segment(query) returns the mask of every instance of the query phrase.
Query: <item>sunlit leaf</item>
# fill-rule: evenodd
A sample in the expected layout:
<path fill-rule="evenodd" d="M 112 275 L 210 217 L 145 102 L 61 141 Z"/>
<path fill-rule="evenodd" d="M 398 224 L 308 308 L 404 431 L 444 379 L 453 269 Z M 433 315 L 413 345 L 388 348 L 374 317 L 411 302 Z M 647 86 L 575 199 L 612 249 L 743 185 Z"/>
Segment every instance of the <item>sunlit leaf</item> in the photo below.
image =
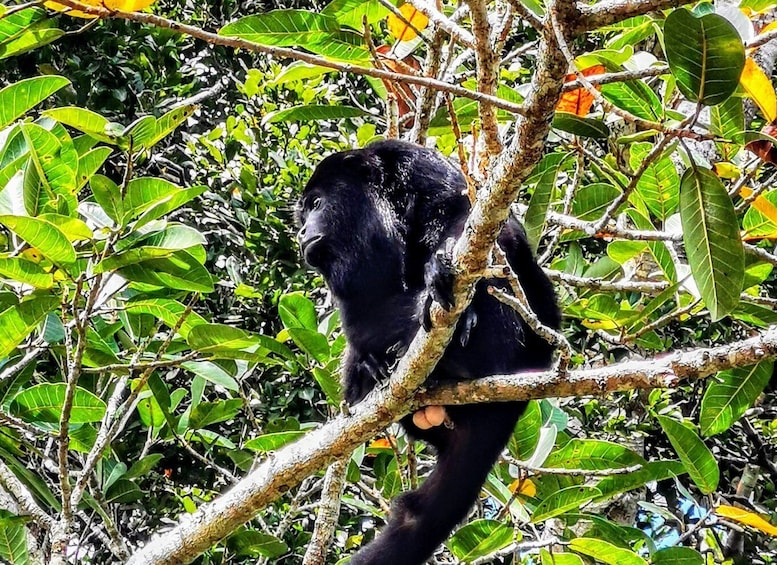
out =
<path fill-rule="evenodd" d="M 594 95 L 586 88 L 582 86 L 578 88 L 564 92 L 559 101 L 557 107 L 557 111 L 566 112 L 581 117 L 587 116 L 594 101 Z M 602 65 L 595 65 L 581 71 L 584 76 L 591 76 L 605 73 L 605 67 Z M 566 81 L 570 82 L 577 79 L 577 74 L 571 74 L 566 76 Z"/>
<path fill-rule="evenodd" d="M 715 513 L 725 518 L 730 519 L 758 530 L 766 534 L 777 537 L 777 526 L 775 526 L 759 515 L 744 509 L 728 505 L 720 505 L 715 508 Z"/>
<path fill-rule="evenodd" d="M 54 93 L 70 83 L 68 79 L 58 76 L 43 76 L 26 79 L 11 84 L 0 90 L 0 129 L 4 128 L 14 120 L 21 116 Z"/>
<path fill-rule="evenodd" d="M 773 122 L 777 117 L 777 95 L 770 79 L 751 57 L 747 57 L 740 79 L 740 83 L 759 108 L 762 114 L 768 122 Z"/>
<path fill-rule="evenodd" d="M 329 32 L 337 32 L 340 28 L 336 19 L 330 16 L 309 11 L 289 9 L 285 10 L 275 10 L 242 18 L 221 28 L 220 35 L 231 37 L 237 37 L 263 45 L 280 46 L 292 46 L 297 45 L 305 47 L 313 43 L 323 40 Z"/>
<path fill-rule="evenodd" d="M 54 263 L 65 264 L 73 263 L 76 259 L 75 249 L 63 231 L 52 223 L 43 219 L 24 216 L 1 215 L 0 222 L 40 252 Z"/>
<path fill-rule="evenodd" d="M 411 3 L 407 2 L 399 6 L 399 11 L 404 17 L 405 22 L 393 12 L 388 15 L 387 20 L 387 28 L 392 37 L 400 41 L 409 41 L 414 39 L 418 36 L 416 30 L 423 31 L 428 25 L 428 16 L 417 10 Z"/>
<path fill-rule="evenodd" d="M 153 4 L 155 0 L 78 0 L 82 3 L 89 6 L 103 7 L 109 10 L 114 11 L 134 12 L 139 11 Z M 81 10 L 76 10 L 52 0 L 49 0 L 43 4 L 48 8 L 66 13 L 71 16 L 86 19 L 93 19 L 100 16 L 88 14 Z"/>
<path fill-rule="evenodd" d="M 33 422 L 38 421 L 50 423 L 58 423 L 65 400 L 67 384 L 63 383 L 44 383 L 24 389 L 16 395 L 11 403 L 10 409 L 13 414 L 27 421 Z M 78 424 L 93 422 L 99 422 L 105 414 L 106 404 L 97 396 L 85 389 L 77 387 L 74 395 L 69 423 Z"/>
<path fill-rule="evenodd" d="M 648 565 L 647 561 L 629 549 L 618 547 L 606 541 L 592 538 L 578 538 L 570 540 L 569 549 L 574 551 L 591 557 L 597 561 L 610 565 Z"/>
<path fill-rule="evenodd" d="M 459 529 L 445 544 L 461 562 L 469 562 L 478 558 L 484 557 L 512 543 L 513 533 L 512 528 L 497 520 L 490 520 L 480 519 L 472 522 Z"/>

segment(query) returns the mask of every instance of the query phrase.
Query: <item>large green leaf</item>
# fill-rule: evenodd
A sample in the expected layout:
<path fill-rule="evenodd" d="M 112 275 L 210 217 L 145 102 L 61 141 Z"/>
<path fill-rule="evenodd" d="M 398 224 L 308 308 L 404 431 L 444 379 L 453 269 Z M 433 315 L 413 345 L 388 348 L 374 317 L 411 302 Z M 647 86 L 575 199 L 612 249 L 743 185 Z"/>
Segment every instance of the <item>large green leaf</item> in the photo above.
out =
<path fill-rule="evenodd" d="M 265 434 L 252 439 L 246 442 L 244 447 L 253 451 L 264 452 L 273 451 L 304 436 L 308 432 L 301 430 L 293 430 L 289 431 L 284 431 Z"/>
<path fill-rule="evenodd" d="M 673 162 L 668 155 L 663 155 L 654 160 L 647 166 L 637 182 L 636 191 L 644 201 L 651 213 L 661 220 L 665 220 L 676 211 L 679 201 L 680 177 Z M 650 153 L 652 149 L 651 143 L 634 143 L 630 145 L 629 163 L 632 169 L 637 171 Z"/>
<path fill-rule="evenodd" d="M 666 54 L 670 69 L 677 80 L 678 87 L 684 95 L 692 101 L 710 105 L 714 105 L 724 101 L 736 90 L 745 62 L 745 54 L 742 40 L 733 25 L 722 16 L 712 13 L 697 17 L 685 8 L 678 8 L 667 17 L 664 27 L 664 37 Z"/>
<path fill-rule="evenodd" d="M 513 538 L 513 530 L 502 522 L 497 520 L 479 519 L 461 527 L 445 544 L 461 562 L 469 562 L 486 556 L 505 547 L 511 543 Z"/>
<path fill-rule="evenodd" d="M 0 350 L 0 359 L 8 356 L 13 350 L 18 345 L 31 333 L 46 316 L 50 312 L 60 304 L 59 297 L 45 296 L 28 300 L 6 309 L 0 313 Z"/>
<path fill-rule="evenodd" d="M 544 157 L 536 166 L 526 184 L 530 184 L 536 177 L 536 184 L 525 215 L 524 224 L 528 240 L 534 251 L 536 251 L 544 229 L 545 221 L 558 174 L 562 171 L 562 166 L 570 154 L 553 153 Z"/>
<path fill-rule="evenodd" d="M 107 119 L 93 111 L 84 108 L 76 107 L 61 107 L 47 110 L 43 114 L 61 123 L 69 126 L 99 140 L 113 144 L 117 143 L 117 138 L 108 134 L 110 123 Z"/>
<path fill-rule="evenodd" d="M 711 436 L 722 432 L 726 430 L 743 415 L 746 410 L 753 404 L 769 382 L 773 371 L 773 362 L 763 362 L 753 366 L 723 371 L 707 380 L 708 385 L 702 400 L 700 418 L 701 431 L 704 436 Z"/>
<path fill-rule="evenodd" d="M 219 31 L 220 35 L 231 37 L 237 37 L 263 45 L 278 46 L 292 46 L 296 45 L 305 47 L 324 39 L 329 32 L 337 32 L 340 28 L 339 24 L 335 18 L 327 15 L 301 10 L 285 9 L 287 10 L 276 10 L 246 17 L 225 26 Z"/>
<path fill-rule="evenodd" d="M 366 115 L 366 112 L 359 108 L 349 106 L 337 105 L 302 105 L 268 113 L 263 120 L 263 124 L 296 121 L 335 120 Z"/>
<path fill-rule="evenodd" d="M 66 264 L 74 262 L 76 258 L 76 251 L 65 234 L 56 226 L 50 222 L 42 219 L 24 216 L 1 215 L 0 222 L 53 262 L 61 264 Z"/>
<path fill-rule="evenodd" d="M 630 473 L 613 475 L 603 478 L 596 486 L 602 494 L 594 502 L 601 502 L 621 493 L 640 488 L 649 482 L 663 480 L 676 477 L 686 473 L 684 466 L 680 461 L 655 461 L 646 463 L 640 470 Z"/>
<path fill-rule="evenodd" d="M 22 115 L 52 94 L 70 83 L 68 79 L 58 76 L 43 76 L 26 79 L 12 84 L 0 90 L 0 129 L 4 128 L 14 120 Z"/>
<path fill-rule="evenodd" d="M 230 536 L 227 541 L 227 545 L 230 551 L 239 556 L 244 556 L 265 557 L 273 560 L 289 552 L 287 544 L 278 538 L 270 534 L 254 530 L 242 530 Z"/>
<path fill-rule="evenodd" d="M 389 9 L 378 0 L 333 0 L 326 5 L 321 11 L 323 15 L 335 17 L 340 24 L 350 27 L 360 32 L 363 28 L 363 19 L 366 15 L 368 23 L 374 23 L 384 18 L 389 13 Z"/>
<path fill-rule="evenodd" d="M 265 356 L 270 353 L 275 353 L 286 359 L 294 359 L 294 354 L 285 345 L 269 337 L 239 329 L 223 324 L 202 324 L 193 328 L 188 336 L 187 341 L 192 349 L 217 356 L 224 353 L 242 351 L 247 351 L 260 356 Z"/>
<path fill-rule="evenodd" d="M 544 464 L 545 467 L 596 470 L 614 469 L 645 464 L 645 460 L 635 452 L 620 444 L 599 440 L 580 440 L 576 439 L 568 442 L 562 448 L 555 451 L 548 457 Z"/>
<path fill-rule="evenodd" d="M 46 12 L 37 8 L 26 9 L 0 19 L 0 60 L 20 54 L 52 42 L 64 35 L 64 31 L 56 28 L 56 20 L 45 17 Z"/>
<path fill-rule="evenodd" d="M 559 490 L 550 495 L 537 506 L 532 516 L 532 523 L 539 523 L 556 516 L 563 514 L 572 510 L 577 510 L 583 505 L 600 496 L 601 492 L 597 488 L 583 485 L 577 485 Z"/>
<path fill-rule="evenodd" d="M 733 204 L 724 186 L 715 174 L 708 169 L 693 166 L 683 174 L 680 189 L 680 212 L 683 231 L 683 238 L 690 268 L 702 298 L 714 321 L 726 316 L 738 305 L 744 279 L 744 251 L 739 232 L 738 222 Z"/>
<path fill-rule="evenodd" d="M 712 453 L 695 432 L 681 423 L 669 417 L 659 415 L 657 418 L 692 480 L 705 495 L 714 491 L 719 481 L 719 469 L 716 461 Z"/>
<path fill-rule="evenodd" d="M 25 528 L 26 517 L 16 516 L 5 510 L 0 510 L 0 561 L 15 565 L 28 565 L 31 563 L 27 545 L 27 532 Z"/>
<path fill-rule="evenodd" d="M 171 328 L 176 326 L 187 308 L 181 303 L 172 299 L 158 298 L 150 298 L 150 299 L 134 301 L 127 303 L 126 307 L 126 311 L 131 314 L 146 314 L 151 315 L 160 320 L 166 325 Z M 194 311 L 191 311 L 180 325 L 179 332 L 184 339 L 186 339 L 190 331 L 198 325 L 207 323 L 205 319 Z"/>
<path fill-rule="evenodd" d="M 0 260 L 0 278 L 10 279 L 19 282 L 41 289 L 48 289 L 52 287 L 54 282 L 53 274 L 46 271 L 38 264 L 19 257 L 2 257 Z"/>
<path fill-rule="evenodd" d="M 653 565 L 703 565 L 705 561 L 701 554 L 694 549 L 685 547 L 667 547 L 654 553 L 651 560 Z"/>
<path fill-rule="evenodd" d="M 622 83 L 614 83 L 602 85 L 602 95 L 610 102 L 616 106 L 646 120 L 659 121 L 663 120 L 663 107 L 660 100 L 653 90 L 643 81 L 636 80 Z"/>
<path fill-rule="evenodd" d="M 574 551 L 591 557 L 595 560 L 610 565 L 648 565 L 647 561 L 629 549 L 618 547 L 606 541 L 592 538 L 575 538 L 569 544 L 569 548 Z"/>
<path fill-rule="evenodd" d="M 24 389 L 14 397 L 10 408 L 12 413 L 19 417 L 31 422 L 39 421 L 49 423 L 58 423 L 65 399 L 67 385 L 63 383 L 44 383 Z M 106 406 L 101 399 L 85 389 L 77 387 L 74 395 L 70 420 L 70 424 L 80 424 L 100 421 L 105 414 Z"/>

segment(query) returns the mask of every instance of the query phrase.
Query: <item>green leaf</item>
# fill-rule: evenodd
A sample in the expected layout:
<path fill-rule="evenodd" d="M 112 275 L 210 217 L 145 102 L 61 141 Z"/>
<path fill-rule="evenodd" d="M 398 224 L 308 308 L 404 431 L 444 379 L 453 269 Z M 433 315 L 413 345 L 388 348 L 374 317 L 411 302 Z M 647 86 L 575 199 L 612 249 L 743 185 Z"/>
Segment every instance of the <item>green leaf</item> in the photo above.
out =
<path fill-rule="evenodd" d="M 152 136 L 144 144 L 145 148 L 150 148 L 163 139 L 178 127 L 183 122 L 193 115 L 198 106 L 194 105 L 187 105 L 172 109 L 156 120 L 155 130 Z"/>
<path fill-rule="evenodd" d="M 128 479 L 137 478 L 143 476 L 152 470 L 163 458 L 163 454 L 157 454 L 159 453 L 149 455 L 133 463 L 127 472 L 123 476 L 123 478 Z"/>
<path fill-rule="evenodd" d="M 307 11 L 290 9 L 286 10 L 276 10 L 246 17 L 225 26 L 219 32 L 220 36 L 237 37 L 262 45 L 279 46 L 292 46 L 296 45 L 304 47 L 317 42 L 324 38 L 327 32 L 335 32 L 339 30 L 339 25 L 336 19 L 330 16 Z"/>
<path fill-rule="evenodd" d="M 289 552 L 288 546 L 283 541 L 276 537 L 266 533 L 254 530 L 242 530 L 230 536 L 227 541 L 227 545 L 232 552 L 239 556 L 265 557 L 271 559 L 277 558 Z"/>
<path fill-rule="evenodd" d="M 669 417 L 660 415 L 656 417 L 684 465 L 692 480 L 705 495 L 714 491 L 719 481 L 719 471 L 717 463 L 712 453 L 695 432 L 679 422 Z"/>
<path fill-rule="evenodd" d="M 613 497 L 621 493 L 640 488 L 652 481 L 659 481 L 679 476 L 685 474 L 685 468 L 680 461 L 655 461 L 646 463 L 640 470 L 631 473 L 608 476 L 595 485 L 602 494 L 594 501 L 598 503 Z"/>
<path fill-rule="evenodd" d="M 555 492 L 549 496 L 539 504 L 532 515 L 531 519 L 532 523 L 539 523 L 556 516 L 561 515 L 572 510 L 577 510 L 585 504 L 600 496 L 601 492 L 597 488 L 588 486 L 579 485 L 565 488 Z"/>
<path fill-rule="evenodd" d="M 697 17 L 685 8 L 679 8 L 669 14 L 664 25 L 664 41 L 668 64 L 680 90 L 689 100 L 708 105 L 713 105 L 723 102 L 736 90 L 745 62 L 745 53 L 742 40 L 733 25 L 720 15 L 712 13 Z"/>
<path fill-rule="evenodd" d="M 37 7 L 31 7 L 8 15 L 7 11 L 2 12 L 0 20 L 0 43 L 5 43 L 19 36 L 32 25 L 46 19 L 47 14 L 44 9 Z M 2 7 L 9 7 L 5 3 Z"/>
<path fill-rule="evenodd" d="M 282 295 L 279 301 L 278 308 L 279 314 L 283 323 L 286 328 L 304 328 L 315 332 L 317 328 L 317 316 L 313 302 L 309 299 L 301 292 L 295 292 Z"/>
<path fill-rule="evenodd" d="M 358 31 L 363 30 L 363 17 L 366 16 L 368 24 L 372 24 L 381 20 L 389 14 L 389 9 L 378 0 L 332 0 L 321 10 L 321 14 L 334 17 L 341 25 L 350 27 Z"/>
<path fill-rule="evenodd" d="M 244 446 L 247 449 L 258 452 L 264 452 L 273 451 L 279 449 L 285 445 L 294 441 L 304 436 L 307 431 L 285 431 L 265 434 L 247 441 Z"/>
<path fill-rule="evenodd" d="M 262 124 L 296 121 L 336 120 L 367 115 L 365 111 L 359 108 L 341 105 L 303 105 L 289 108 L 268 113 L 262 120 Z"/>
<path fill-rule="evenodd" d="M 12 565 L 30 565 L 31 562 L 27 546 L 27 533 L 25 526 L 27 519 L 19 516 L 15 516 L 6 510 L 0 510 L 0 560 L 8 563 Z"/>
<path fill-rule="evenodd" d="M 127 193 L 124 203 L 125 221 L 139 217 L 135 224 L 136 230 L 154 220 L 182 206 L 194 198 L 204 193 L 207 188 L 202 186 L 183 189 L 165 179 L 149 177 L 132 179 L 127 186 Z"/>
<path fill-rule="evenodd" d="M 663 221 L 676 211 L 679 201 L 680 176 L 668 155 L 664 155 L 652 161 L 637 181 L 636 191 L 643 200 L 652 214 Z M 629 163 L 633 171 L 637 171 L 650 153 L 653 147 L 651 143 L 634 143 L 630 145 Z"/>
<path fill-rule="evenodd" d="M 24 114 L 52 94 L 70 83 L 68 79 L 58 76 L 43 76 L 26 79 L 12 84 L 0 90 L 0 129 L 4 128 L 16 119 Z"/>
<path fill-rule="evenodd" d="M 112 144 L 117 144 L 117 137 L 109 135 L 110 123 L 107 119 L 93 111 L 83 108 L 73 106 L 69 107 L 63 107 L 46 110 L 43 114 L 61 123 L 69 126 L 99 140 Z"/>
<path fill-rule="evenodd" d="M 738 304 L 744 278 L 744 251 L 739 232 L 739 225 L 733 204 L 724 186 L 713 172 L 706 168 L 690 167 L 683 175 L 680 188 L 680 212 L 683 231 L 683 238 L 690 268 L 701 295 L 713 321 L 719 320 L 735 309 Z"/>
<path fill-rule="evenodd" d="M 128 313 L 135 314 L 148 314 L 164 322 L 164 324 L 171 328 L 176 326 L 187 308 L 181 303 L 172 299 L 156 298 L 134 301 L 128 302 L 125 309 Z M 203 317 L 194 311 L 190 311 L 178 330 L 183 339 L 187 339 L 189 332 L 196 326 L 207 323 Z"/>
<path fill-rule="evenodd" d="M 533 455 L 537 447 L 540 437 L 540 432 L 543 421 L 540 405 L 538 401 L 533 400 L 528 403 L 517 424 L 508 445 L 509 452 L 520 460 L 526 461 Z"/>
<path fill-rule="evenodd" d="M 585 565 L 581 557 L 575 554 L 569 553 L 565 553 L 554 551 L 552 554 L 543 548 L 540 551 L 540 565 Z"/>
<path fill-rule="evenodd" d="M 114 223 L 120 225 L 124 216 L 124 212 L 123 203 L 119 187 L 110 179 L 102 175 L 94 175 L 90 180 L 90 187 L 95 200 L 97 203 Z"/>
<path fill-rule="evenodd" d="M 65 399 L 67 385 L 63 383 L 44 383 L 24 389 L 13 398 L 10 409 L 13 414 L 29 422 L 37 422 L 58 423 Z M 69 424 L 81 424 L 101 421 L 105 413 L 106 405 L 101 399 L 85 389 L 77 387 L 74 396 Z"/>
<path fill-rule="evenodd" d="M 743 143 L 742 133 L 745 129 L 745 121 L 743 101 L 740 97 L 732 96 L 721 103 L 710 108 L 712 132 L 719 137 L 739 143 Z"/>
<path fill-rule="evenodd" d="M 368 48 L 364 43 L 363 37 L 359 34 L 345 30 L 326 34 L 318 41 L 307 45 L 306 48 L 331 60 L 354 63 L 365 63 L 369 61 L 371 56 Z"/>
<path fill-rule="evenodd" d="M 558 175 L 569 154 L 553 153 L 544 157 L 535 168 L 530 176 L 529 183 L 537 176 L 536 185 L 528 206 L 524 221 L 524 227 L 532 249 L 536 252 L 540 239 L 543 233 L 547 213 Z"/>
<path fill-rule="evenodd" d="M 544 467 L 595 470 L 617 469 L 637 465 L 643 465 L 647 462 L 640 455 L 624 446 L 616 443 L 599 440 L 581 440 L 575 439 L 566 443 L 562 448 L 555 451 L 545 460 Z"/>
<path fill-rule="evenodd" d="M 773 371 L 773 362 L 763 362 L 753 366 L 722 371 L 718 375 L 707 380 L 708 385 L 702 400 L 699 422 L 703 435 L 708 437 L 725 431 L 745 413 L 753 404 L 769 382 Z"/>
<path fill-rule="evenodd" d="M 56 28 L 56 21 L 52 19 L 43 19 L 28 26 L 23 30 L 21 34 L 0 43 L 0 60 L 19 55 L 31 50 L 50 43 L 61 37 L 66 33 L 62 30 Z"/>
<path fill-rule="evenodd" d="M 193 328 L 187 339 L 188 344 L 194 349 L 203 353 L 214 354 L 242 351 L 249 352 L 259 356 L 265 356 L 270 353 L 274 353 L 286 359 L 294 359 L 294 355 L 290 349 L 283 344 L 269 337 L 259 334 L 253 333 L 223 324 L 202 324 Z"/>
<path fill-rule="evenodd" d="M 593 183 L 581 187 L 576 191 L 573 202 L 572 211 L 573 215 L 587 221 L 592 221 L 601 217 L 609 205 L 623 192 L 611 183 Z"/>
<path fill-rule="evenodd" d="M 652 555 L 651 560 L 652 565 L 704 565 L 704 559 L 700 553 L 694 549 L 685 547 L 667 547 L 656 552 Z"/>
<path fill-rule="evenodd" d="M 39 177 L 47 191 L 47 198 L 53 201 L 55 194 L 70 195 L 75 191 L 76 181 L 75 175 L 78 168 L 78 158 L 71 143 L 70 151 L 60 141 L 55 134 L 36 124 L 29 123 L 22 126 L 21 130 L 27 143 L 31 161 L 35 167 Z M 37 213 L 40 207 L 30 208 Z"/>
<path fill-rule="evenodd" d="M 613 83 L 602 85 L 601 90 L 603 97 L 616 106 L 646 120 L 659 121 L 663 120 L 663 107 L 659 98 L 649 86 L 642 81 L 628 81 L 623 83 Z"/>
<path fill-rule="evenodd" d="M 220 401 L 210 402 L 201 402 L 192 410 L 189 421 L 189 429 L 200 429 L 212 424 L 232 419 L 239 413 L 243 406 L 243 400 L 238 398 Z"/>
<path fill-rule="evenodd" d="M 305 353 L 312 357 L 317 361 L 321 363 L 325 363 L 329 360 L 330 354 L 329 346 L 325 336 L 315 331 L 307 330 L 303 328 L 291 328 L 286 331 L 296 345 L 300 347 Z"/>
<path fill-rule="evenodd" d="M 0 313 L 0 351 L 0 359 L 7 357 L 38 325 L 46 316 L 50 312 L 61 304 L 59 297 L 51 296 L 44 296 L 24 301 L 17 305 L 6 309 Z"/>
<path fill-rule="evenodd" d="M 93 238 L 94 234 L 87 224 L 78 218 L 68 216 L 54 213 L 46 213 L 37 217 L 40 219 L 49 222 L 61 230 L 71 242 L 89 240 Z"/>
<path fill-rule="evenodd" d="M 201 377 L 207 381 L 220 386 L 228 390 L 239 391 L 240 387 L 236 380 L 231 376 L 220 366 L 210 361 L 193 361 L 182 363 L 180 367 L 196 375 Z"/>
<path fill-rule="evenodd" d="M 112 149 L 108 147 L 99 147 L 85 153 L 79 157 L 78 164 L 78 168 L 76 176 L 76 189 L 80 189 L 95 176 L 96 171 L 100 169 L 108 157 L 112 152 Z"/>
<path fill-rule="evenodd" d="M 513 530 L 502 522 L 497 520 L 478 519 L 462 527 L 447 541 L 446 545 L 450 550 L 460 561 L 467 562 L 486 556 L 505 547 L 513 541 Z"/>
<path fill-rule="evenodd" d="M 54 281 L 53 275 L 45 270 L 37 264 L 18 257 L 6 257 L 0 259 L 0 277 L 9 279 L 29 285 L 39 289 L 49 289 L 53 287 Z"/>
<path fill-rule="evenodd" d="M 165 251 L 164 255 L 150 258 L 132 263 L 118 269 L 119 273 L 128 280 L 155 286 L 187 291 L 208 293 L 214 291 L 213 280 L 209 272 L 198 260 L 185 250 L 160 250 L 152 248 L 141 248 L 141 252 L 156 251 Z M 112 270 L 107 268 L 103 266 L 104 270 Z M 109 261 L 105 260 L 100 265 Z M 123 258 L 127 254 L 122 254 Z"/>
<path fill-rule="evenodd" d="M 332 374 L 332 371 L 319 367 L 313 367 L 312 371 L 314 378 L 321 389 L 325 394 L 329 403 L 333 406 L 338 407 L 342 398 L 341 391 L 340 381 L 337 376 Z"/>
<path fill-rule="evenodd" d="M 602 540 L 590 538 L 577 538 L 570 541 L 569 548 L 574 551 L 591 557 L 597 561 L 610 565 L 648 565 L 647 561 L 640 557 L 635 553 L 628 549 L 618 547 L 608 542 Z"/>
<path fill-rule="evenodd" d="M 558 111 L 554 116 L 552 123 L 552 127 L 581 137 L 586 137 L 596 139 L 603 139 L 609 137 L 609 127 L 602 121 L 597 119 L 580 117 L 571 113 Z"/>

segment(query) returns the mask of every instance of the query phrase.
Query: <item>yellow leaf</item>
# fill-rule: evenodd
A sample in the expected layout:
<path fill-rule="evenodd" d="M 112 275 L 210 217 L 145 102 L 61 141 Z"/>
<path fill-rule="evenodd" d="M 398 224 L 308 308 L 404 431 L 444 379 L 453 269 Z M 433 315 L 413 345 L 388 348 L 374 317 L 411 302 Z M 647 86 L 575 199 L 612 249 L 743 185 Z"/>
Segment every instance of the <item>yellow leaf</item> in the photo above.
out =
<path fill-rule="evenodd" d="M 726 505 L 720 505 L 714 510 L 718 515 L 752 527 L 764 533 L 777 537 L 777 528 L 759 515 L 755 513 L 737 507 Z"/>
<path fill-rule="evenodd" d="M 139 11 L 153 4 L 155 0 L 77 0 L 81 3 L 90 6 L 104 7 L 110 10 L 116 10 L 126 12 L 130 12 Z M 85 19 L 93 19 L 99 16 L 88 14 L 80 10 L 76 10 L 52 0 L 43 3 L 47 8 L 67 13 L 68 15 Z"/>
<path fill-rule="evenodd" d="M 751 202 L 750 207 L 754 208 L 770 221 L 773 224 L 777 225 L 777 207 L 765 197 L 761 195 Z M 752 193 L 752 189 L 743 185 L 740 189 L 739 193 L 742 198 L 747 199 Z"/>
<path fill-rule="evenodd" d="M 738 178 L 741 174 L 741 170 L 737 166 L 730 162 L 721 162 L 713 164 L 713 169 L 718 176 L 722 178 L 730 179 L 734 179 Z"/>
<path fill-rule="evenodd" d="M 22 257 L 31 261 L 35 263 L 41 263 L 43 256 L 36 248 L 31 247 L 27 248 L 20 253 Z"/>
<path fill-rule="evenodd" d="M 428 16 L 417 10 L 412 4 L 406 3 L 399 7 L 399 12 L 403 15 L 405 19 L 411 23 L 413 27 L 410 26 L 392 12 L 387 18 L 387 25 L 389 33 L 395 38 L 400 41 L 409 41 L 415 39 L 417 36 L 415 29 L 422 31 L 428 26 Z"/>
<path fill-rule="evenodd" d="M 518 479 L 512 482 L 508 488 L 514 494 L 526 497 L 534 497 L 536 494 L 536 487 L 530 479 L 526 478 L 524 479 Z"/>
<path fill-rule="evenodd" d="M 740 78 L 740 83 L 745 90 L 758 106 L 762 114 L 766 119 L 770 123 L 777 119 L 777 96 L 770 80 L 750 56 L 745 61 L 745 66 Z"/>

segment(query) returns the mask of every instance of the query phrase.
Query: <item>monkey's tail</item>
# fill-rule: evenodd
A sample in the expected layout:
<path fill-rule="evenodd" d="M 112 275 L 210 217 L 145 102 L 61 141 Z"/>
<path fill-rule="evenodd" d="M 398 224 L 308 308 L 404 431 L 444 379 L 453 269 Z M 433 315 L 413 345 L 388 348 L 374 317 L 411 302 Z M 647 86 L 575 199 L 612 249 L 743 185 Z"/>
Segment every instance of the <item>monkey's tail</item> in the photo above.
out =
<path fill-rule="evenodd" d="M 395 501 L 388 524 L 376 538 L 351 559 L 351 565 L 421 565 L 449 535 L 456 525 L 464 519 L 476 500 L 491 468 L 509 439 L 515 424 L 523 409 L 524 403 L 511 402 L 450 407 L 446 408 L 455 427 L 451 430 L 440 428 L 438 437 L 428 439 L 438 446 L 437 464 L 431 474 L 418 489 L 404 494 Z"/>

